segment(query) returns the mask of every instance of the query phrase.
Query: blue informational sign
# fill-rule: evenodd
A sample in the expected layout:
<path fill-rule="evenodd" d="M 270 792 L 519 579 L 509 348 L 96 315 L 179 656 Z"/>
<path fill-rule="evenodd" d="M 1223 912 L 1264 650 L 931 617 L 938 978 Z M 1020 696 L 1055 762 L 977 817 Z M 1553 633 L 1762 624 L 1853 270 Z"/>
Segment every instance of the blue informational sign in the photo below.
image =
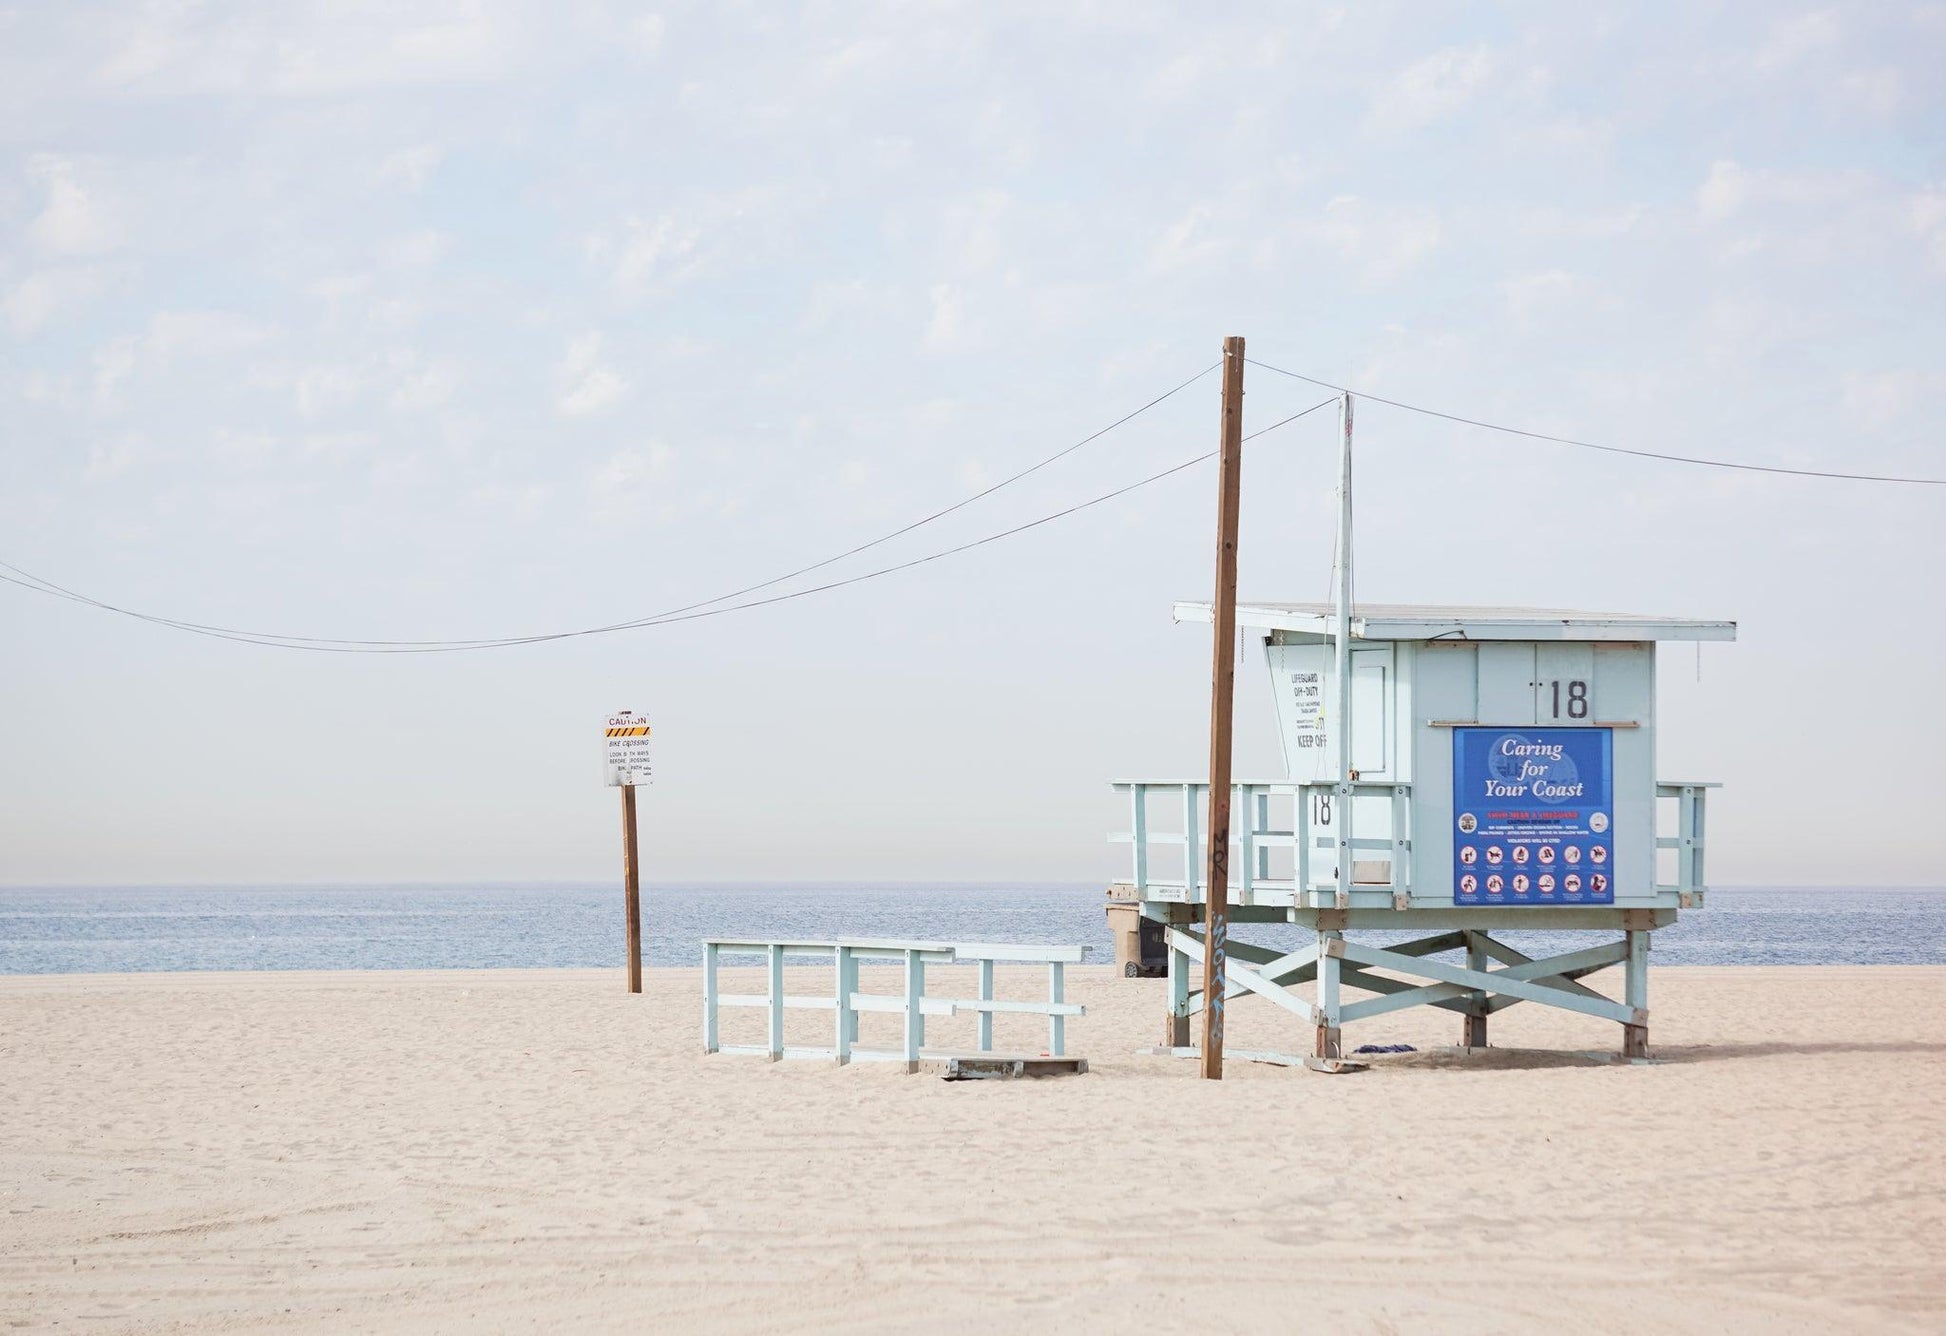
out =
<path fill-rule="evenodd" d="M 1612 729 L 1464 727 L 1454 729 L 1454 902 L 1459 905 L 1613 904 Z"/>

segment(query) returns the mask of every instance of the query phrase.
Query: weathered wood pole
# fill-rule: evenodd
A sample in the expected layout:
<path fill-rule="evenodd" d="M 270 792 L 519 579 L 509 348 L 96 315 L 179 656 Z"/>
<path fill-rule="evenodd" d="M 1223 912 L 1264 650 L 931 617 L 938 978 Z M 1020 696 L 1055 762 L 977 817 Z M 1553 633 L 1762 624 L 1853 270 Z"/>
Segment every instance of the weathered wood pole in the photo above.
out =
<path fill-rule="evenodd" d="M 1625 1002 L 1634 1012 L 1638 1023 L 1624 1023 L 1623 1056 L 1632 1059 L 1645 1059 L 1649 1056 L 1647 1019 L 1648 1005 L 1649 931 L 1630 929 L 1625 932 L 1627 951 L 1625 966 Z"/>
<path fill-rule="evenodd" d="M 1232 723 L 1236 649 L 1236 598 L 1241 461 L 1241 418 L 1245 340 L 1239 335 L 1224 340 L 1216 577 L 1214 602 L 1209 785 L 1201 1074 L 1204 1079 L 1222 1079 L 1232 754 Z"/>
<path fill-rule="evenodd" d="M 1462 1047 L 1483 1048 L 1488 1045 L 1488 1029 L 1487 994 L 1483 990 L 1472 993 L 1465 999 L 1468 1009 L 1463 1015 Z M 1490 960 L 1481 944 L 1479 934 L 1469 931 L 1465 933 L 1467 956 L 1467 968 L 1483 972 L 1490 968 Z"/>
<path fill-rule="evenodd" d="M 642 990 L 640 885 L 637 814 L 634 785 L 622 785 L 622 800 L 626 927 L 627 937 L 627 991 L 638 995 Z"/>
<path fill-rule="evenodd" d="M 1187 954 L 1177 949 L 1171 944 L 1168 950 L 1168 987 L 1170 1003 L 1163 1030 L 1162 1046 L 1166 1048 L 1185 1048 L 1190 1045 L 1191 1029 L 1189 1006 L 1191 961 Z"/>

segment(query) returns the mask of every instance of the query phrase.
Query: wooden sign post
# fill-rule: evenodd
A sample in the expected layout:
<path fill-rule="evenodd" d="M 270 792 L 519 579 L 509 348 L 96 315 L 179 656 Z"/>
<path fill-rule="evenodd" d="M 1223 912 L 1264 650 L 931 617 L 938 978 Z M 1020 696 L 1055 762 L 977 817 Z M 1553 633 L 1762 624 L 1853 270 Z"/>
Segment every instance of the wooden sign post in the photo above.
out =
<path fill-rule="evenodd" d="M 1207 874 L 1206 878 L 1203 1027 L 1200 1060 L 1203 1079 L 1221 1079 L 1223 1066 L 1223 1023 L 1228 910 L 1227 897 L 1232 755 L 1232 721 L 1236 650 L 1236 597 L 1241 457 L 1241 403 L 1243 395 L 1244 338 L 1234 335 L 1224 340 L 1219 479 L 1219 502 L 1213 636 Z"/>
<path fill-rule="evenodd" d="M 642 990 L 640 889 L 639 866 L 638 829 L 634 784 L 622 785 L 623 838 L 627 951 L 627 990 L 638 995 Z"/>
<path fill-rule="evenodd" d="M 627 990 L 635 995 L 642 992 L 640 885 L 638 825 L 635 786 L 651 782 L 650 744 L 651 730 L 647 718 L 626 710 L 607 717 L 604 731 L 606 784 L 622 789 L 624 877 L 627 951 Z"/>

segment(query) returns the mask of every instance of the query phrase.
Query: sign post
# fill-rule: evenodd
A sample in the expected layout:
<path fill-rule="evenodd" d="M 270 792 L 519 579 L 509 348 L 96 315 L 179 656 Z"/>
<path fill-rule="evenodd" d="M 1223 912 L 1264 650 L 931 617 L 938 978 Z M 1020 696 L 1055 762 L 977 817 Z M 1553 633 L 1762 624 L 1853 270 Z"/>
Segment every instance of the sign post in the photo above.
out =
<path fill-rule="evenodd" d="M 641 930 L 638 831 L 634 785 L 622 785 L 623 838 L 627 951 L 627 990 L 637 995 L 642 992 L 641 961 Z"/>
<path fill-rule="evenodd" d="M 624 876 L 627 947 L 627 986 L 629 993 L 640 994 L 642 990 L 639 848 L 635 785 L 651 783 L 650 742 L 651 730 L 646 718 L 625 710 L 605 719 L 605 771 L 607 785 L 622 789 Z"/>

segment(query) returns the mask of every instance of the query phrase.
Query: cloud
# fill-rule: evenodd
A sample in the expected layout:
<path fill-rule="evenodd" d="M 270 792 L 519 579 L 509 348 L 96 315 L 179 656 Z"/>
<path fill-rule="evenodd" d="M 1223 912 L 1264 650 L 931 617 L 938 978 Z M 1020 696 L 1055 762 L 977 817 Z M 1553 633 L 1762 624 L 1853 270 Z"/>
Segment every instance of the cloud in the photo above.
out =
<path fill-rule="evenodd" d="M 1843 378 L 1843 395 L 1846 412 L 1856 424 L 1874 431 L 1884 429 L 1910 414 L 1917 407 L 1946 395 L 1946 372 L 1897 370 L 1881 372 L 1847 372 Z"/>
<path fill-rule="evenodd" d="M 612 266 L 612 276 L 616 285 L 630 292 L 639 292 L 658 278 L 670 279 L 679 277 L 694 264 L 701 233 L 700 228 L 680 222 L 672 216 L 665 215 L 651 220 L 629 219 Z"/>
<path fill-rule="evenodd" d="M 391 265 L 402 268 L 422 268 L 434 264 L 445 254 L 448 242 L 444 234 L 432 229 L 425 229 L 392 238 L 381 245 L 379 251 L 381 258 Z"/>
<path fill-rule="evenodd" d="M 1159 271 L 1168 271 L 1194 267 L 1219 254 L 1223 247 L 1221 242 L 1210 235 L 1208 226 L 1214 212 L 1208 204 L 1197 204 L 1168 227 L 1149 251 L 1149 263 Z"/>
<path fill-rule="evenodd" d="M 121 336 L 100 347 L 95 354 L 93 384 L 96 406 L 104 408 L 115 406 L 123 386 L 140 370 L 161 371 L 180 361 L 233 357 L 271 341 L 274 330 L 237 313 L 217 310 L 166 310 L 153 314 L 143 334 Z"/>
<path fill-rule="evenodd" d="M 279 437 L 267 432 L 222 428 L 215 433 L 212 441 L 213 453 L 234 467 L 252 469 L 264 467 L 275 458 L 281 443 Z"/>
<path fill-rule="evenodd" d="M 1199 91 L 1211 81 L 1228 73 L 1235 63 L 1227 44 L 1205 40 L 1176 53 L 1148 79 L 1145 90 L 1148 97 L 1163 100 L 1175 100 Z"/>
<path fill-rule="evenodd" d="M 1554 205 L 1516 208 L 1512 215 L 1513 225 L 1522 235 L 1537 238 L 1583 240 L 1622 236 L 1637 230 L 1648 215 L 1648 209 L 1638 204 L 1612 210 L 1591 212 L 1571 212 Z"/>
<path fill-rule="evenodd" d="M 353 367 L 340 364 L 315 364 L 300 369 L 292 379 L 292 389 L 298 411 L 303 417 L 312 418 L 347 407 L 356 402 L 363 388 L 365 378 Z"/>
<path fill-rule="evenodd" d="M 784 192 L 771 187 L 754 187 L 700 199 L 650 216 L 629 216 L 617 230 L 592 233 L 582 244 L 589 261 L 608 270 L 611 282 L 624 296 L 638 297 L 695 277 L 708 268 L 747 267 L 768 259 L 792 244 L 796 215 L 815 204 L 818 191 L 808 188 Z"/>
<path fill-rule="evenodd" d="M 971 198 L 952 201 L 943 211 L 943 248 L 945 261 L 955 273 L 970 274 L 993 269 L 1018 253 L 1018 249 L 1007 244 L 1003 234 L 1004 225 L 1013 207 L 1012 196 L 1004 190 L 990 189 L 977 192 Z"/>
<path fill-rule="evenodd" d="M 84 482 L 95 483 L 111 480 L 122 475 L 153 452 L 151 445 L 141 433 L 129 433 L 111 444 L 96 444 L 90 447 L 83 477 Z"/>
<path fill-rule="evenodd" d="M 810 287 L 800 324 L 807 329 L 818 329 L 830 324 L 861 320 L 868 315 L 883 315 L 893 310 L 896 304 L 893 294 L 885 289 L 871 286 L 861 280 L 854 279 L 843 281 L 815 280 Z"/>
<path fill-rule="evenodd" d="M 590 480 L 595 512 L 604 520 L 639 517 L 645 507 L 657 502 L 658 485 L 668 476 L 676 455 L 674 448 L 659 440 L 652 440 L 643 445 L 624 447 L 616 450 L 594 470 Z"/>
<path fill-rule="evenodd" d="M 419 191 L 445 156 L 445 149 L 436 143 L 424 143 L 396 151 L 384 159 L 379 168 L 378 177 L 381 183 L 401 185 L 411 191 Z"/>
<path fill-rule="evenodd" d="M 1808 280 L 1816 267 L 1839 262 L 1862 266 L 1858 274 L 1897 272 L 1909 276 L 1946 268 L 1946 188 L 1934 186 L 1912 192 L 1890 177 L 1860 169 L 1826 172 L 1799 172 L 1747 168 L 1733 160 L 1716 161 L 1695 194 L 1695 220 L 1727 248 L 1722 253 L 1742 261 L 1764 254 L 1771 264 L 1793 266 L 1787 275 L 1798 284 Z"/>
<path fill-rule="evenodd" d="M 1750 175 L 1734 161 L 1720 160 L 1712 165 L 1709 174 L 1697 191 L 1697 208 L 1704 220 L 1719 221 L 1728 218 L 1742 208 L 1748 196 Z"/>
<path fill-rule="evenodd" d="M 1842 34 L 1842 27 L 1836 10 L 1824 9 L 1791 16 L 1776 22 L 1755 55 L 1754 62 L 1758 70 L 1779 71 L 1792 67 L 1810 53 L 1835 46 Z"/>
<path fill-rule="evenodd" d="M 594 484 L 601 489 L 621 489 L 637 487 L 665 473 L 675 456 L 674 448 L 658 440 L 639 447 L 624 447 L 614 452 L 595 473 Z"/>
<path fill-rule="evenodd" d="M 328 275 L 315 280 L 298 289 L 302 295 L 323 304 L 326 324 L 365 324 L 379 329 L 400 330 L 416 324 L 425 312 L 424 302 L 395 294 L 389 288 L 382 293 L 375 287 L 373 274 L 365 272 Z M 390 258 L 401 264 L 426 256 L 423 240 L 416 256 L 411 246 L 392 251 L 390 242 L 379 246 L 380 251 L 391 251 Z M 444 234 L 431 233 L 435 237 L 444 245 Z"/>
<path fill-rule="evenodd" d="M 96 352 L 92 380 L 94 401 L 98 407 L 109 407 L 118 400 L 121 388 L 132 374 L 137 364 L 139 353 L 139 340 L 134 337 L 122 337 L 112 341 Z"/>
<path fill-rule="evenodd" d="M 307 97 L 406 87 L 487 81 L 506 74 L 533 43 L 522 36 L 514 12 L 468 0 L 440 0 L 425 6 L 361 5 L 283 6 L 276 11 L 276 22 L 237 22 L 223 14 L 188 5 L 153 5 L 121 30 L 119 46 L 97 67 L 92 80 L 102 86 L 155 95 L 248 94 Z"/>
<path fill-rule="evenodd" d="M 474 488 L 462 498 L 462 504 L 470 510 L 486 513 L 503 519 L 521 523 L 530 523 L 543 512 L 551 496 L 551 490 L 546 484 L 532 483 L 523 485 L 493 481 Z"/>
<path fill-rule="evenodd" d="M 387 398 L 387 406 L 397 412 L 423 412 L 443 407 L 451 400 L 463 378 L 459 364 L 449 360 L 441 360 L 415 369 L 407 373 Z"/>
<path fill-rule="evenodd" d="M 162 362 L 179 357 L 201 357 L 231 354 L 261 345 L 271 337 L 271 331 L 256 321 L 233 312 L 218 310 L 164 310 L 151 316 L 145 342 L 147 351 Z"/>
<path fill-rule="evenodd" d="M 368 295 L 371 288 L 371 275 L 362 273 L 352 274 L 328 275 L 312 282 L 304 288 L 304 295 L 317 299 L 325 304 L 328 313 L 333 319 L 341 314 L 344 306 L 355 299 L 360 299 Z"/>
<path fill-rule="evenodd" d="M 1897 69 L 1881 67 L 1851 71 L 1839 76 L 1833 91 L 1837 101 L 1842 105 L 1876 118 L 1890 117 L 1904 105 L 1906 98 L 1906 87 L 1903 75 Z"/>
<path fill-rule="evenodd" d="M 937 284 L 930 290 L 931 314 L 924 336 L 926 347 L 936 350 L 950 349 L 961 342 L 965 327 L 963 294 L 959 288 L 950 284 Z"/>
<path fill-rule="evenodd" d="M 1907 210 L 1909 225 L 1912 231 L 1928 245 L 1933 261 L 1942 271 L 1946 271 L 1946 186 L 1921 192 L 1910 201 Z"/>
<path fill-rule="evenodd" d="M 1731 159 L 1714 161 L 1709 173 L 1697 192 L 1697 211 L 1706 222 L 1723 222 L 1754 206 L 1830 205 L 1858 198 L 1869 191 L 1872 181 L 1858 173 L 1839 175 L 1798 174 L 1745 168 Z"/>
<path fill-rule="evenodd" d="M 51 403 L 66 397 L 66 384 L 59 382 L 43 370 L 36 369 L 24 372 L 17 384 L 18 393 L 23 400 L 32 403 Z"/>
<path fill-rule="evenodd" d="M 1500 73 L 1500 62 L 1484 44 L 1446 49 L 1412 63 L 1381 87 L 1374 100 L 1373 119 L 1382 128 L 1406 131 L 1446 119 L 1465 106 Z"/>
<path fill-rule="evenodd" d="M 1503 283 L 1509 314 L 1518 325 L 1528 329 L 1544 323 L 1550 318 L 1585 302 L 1587 285 L 1578 275 L 1559 269 L 1521 275 Z"/>
<path fill-rule="evenodd" d="M 1739 367 L 1768 356 L 1772 350 L 1800 339 L 1816 322 L 1811 313 L 1778 295 L 1763 293 L 1749 297 L 1720 293 L 1703 304 L 1694 325 L 1704 366 Z"/>
<path fill-rule="evenodd" d="M 105 284 L 104 272 L 94 266 L 62 266 L 31 274 L 10 290 L 0 305 L 10 331 L 18 336 L 31 335 L 64 309 L 80 305 L 100 293 Z"/>
<path fill-rule="evenodd" d="M 629 28 L 629 36 L 636 51 L 644 56 L 653 57 L 660 54 L 666 35 L 666 22 L 661 14 L 650 14 L 639 17 Z"/>
<path fill-rule="evenodd" d="M 77 179 L 75 165 L 70 159 L 43 153 L 29 160 L 28 176 L 46 192 L 46 204 L 28 228 L 28 236 L 44 250 L 65 255 L 88 255 L 112 249 L 120 243 L 120 233 L 97 196 Z"/>
<path fill-rule="evenodd" d="M 1326 244 L 1361 271 L 1368 280 L 1381 281 L 1393 278 L 1418 264 L 1439 245 L 1443 231 L 1437 214 L 1422 207 L 1382 205 L 1347 194 L 1329 200 L 1321 217 L 1297 228 L 1300 236 Z"/>
<path fill-rule="evenodd" d="M 600 332 L 591 332 L 573 340 L 556 369 L 556 380 L 561 389 L 557 404 L 558 411 L 565 416 L 586 416 L 598 413 L 614 404 L 628 388 L 620 374 L 600 361 L 604 342 Z"/>

